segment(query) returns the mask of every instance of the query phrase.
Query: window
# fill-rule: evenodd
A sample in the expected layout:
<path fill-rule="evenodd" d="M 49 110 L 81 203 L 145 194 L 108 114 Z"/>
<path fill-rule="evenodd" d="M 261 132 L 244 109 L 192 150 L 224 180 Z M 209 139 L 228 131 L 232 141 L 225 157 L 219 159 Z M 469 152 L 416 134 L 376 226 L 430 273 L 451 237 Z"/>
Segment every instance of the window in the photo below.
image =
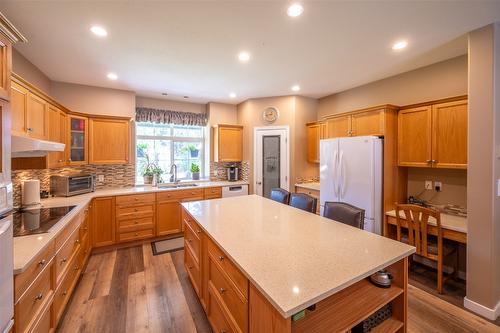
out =
<path fill-rule="evenodd" d="M 170 181 L 170 168 L 174 162 L 177 166 L 177 175 L 178 179 L 191 179 L 191 165 L 196 164 L 200 169 L 200 175 L 205 175 L 205 127 L 197 126 L 189 126 L 169 124 L 160 124 L 145 122 L 138 122 L 136 125 L 136 184 L 144 184 L 143 172 L 148 163 L 152 163 L 161 169 L 162 173 L 161 177 L 161 181 L 166 182 Z"/>

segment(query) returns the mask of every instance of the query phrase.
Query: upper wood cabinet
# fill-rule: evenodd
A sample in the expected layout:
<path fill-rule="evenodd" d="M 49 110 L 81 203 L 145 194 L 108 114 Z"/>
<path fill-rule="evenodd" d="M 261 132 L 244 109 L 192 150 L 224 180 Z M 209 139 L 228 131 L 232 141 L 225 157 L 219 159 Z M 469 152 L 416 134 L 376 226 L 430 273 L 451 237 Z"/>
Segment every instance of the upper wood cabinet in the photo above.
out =
<path fill-rule="evenodd" d="M 12 118 L 11 127 L 11 133 L 17 135 L 27 135 L 26 126 L 26 119 L 28 99 L 29 90 L 14 81 L 12 81 L 11 88 L 11 120 Z"/>
<path fill-rule="evenodd" d="M 29 136 L 39 139 L 48 139 L 48 102 L 41 98 L 29 91 L 26 118 L 26 129 Z"/>
<path fill-rule="evenodd" d="M 129 162 L 130 140 L 130 128 L 128 119 L 94 118 L 89 118 L 89 164 L 125 164 Z"/>
<path fill-rule="evenodd" d="M 242 161 L 243 131 L 243 126 L 235 125 L 219 125 L 214 128 L 214 162 L 238 162 Z"/>
<path fill-rule="evenodd" d="M 350 136 L 365 136 L 369 135 L 382 136 L 384 135 L 384 125 L 385 121 L 384 117 L 385 113 L 384 110 L 376 110 L 372 111 L 357 113 L 351 115 L 351 123 Z"/>
<path fill-rule="evenodd" d="M 313 123 L 311 124 L 307 124 L 307 161 L 311 163 L 320 163 L 319 156 L 319 146 L 321 135 L 321 123 Z"/>
<path fill-rule="evenodd" d="M 468 111 L 467 99 L 423 106 L 401 110 L 398 115 L 398 165 L 403 166 L 449 168 L 467 168 L 467 125 Z"/>
<path fill-rule="evenodd" d="M 74 115 L 68 115 L 67 154 L 67 163 L 70 165 L 80 165 L 88 163 L 88 118 Z"/>
<path fill-rule="evenodd" d="M 329 119 L 326 122 L 326 137 L 328 138 L 343 137 L 351 135 L 350 134 L 351 118 L 350 114 L 345 116 L 340 116 Z"/>
<path fill-rule="evenodd" d="M 0 32 L 0 98 L 6 100 L 10 100 L 11 75 L 11 58 L 12 46 L 10 41 L 4 36 Z"/>
<path fill-rule="evenodd" d="M 48 140 L 62 143 L 66 143 L 67 133 L 67 118 L 66 113 L 55 106 L 49 104 L 48 111 L 49 135 Z M 60 152 L 54 152 L 48 154 L 47 159 L 48 167 L 50 168 L 63 167 L 66 163 L 65 151 Z"/>

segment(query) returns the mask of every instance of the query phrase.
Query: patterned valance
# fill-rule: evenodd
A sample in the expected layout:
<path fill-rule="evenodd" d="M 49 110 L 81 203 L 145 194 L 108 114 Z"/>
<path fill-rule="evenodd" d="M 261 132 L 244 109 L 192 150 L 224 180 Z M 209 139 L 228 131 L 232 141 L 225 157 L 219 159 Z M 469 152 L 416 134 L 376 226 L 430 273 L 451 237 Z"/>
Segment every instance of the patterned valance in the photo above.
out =
<path fill-rule="evenodd" d="M 170 124 L 182 125 L 201 126 L 206 126 L 208 121 L 206 113 L 196 113 L 176 111 L 158 109 L 141 107 L 137 107 L 136 110 L 136 118 L 135 118 L 137 122 L 148 122 Z"/>

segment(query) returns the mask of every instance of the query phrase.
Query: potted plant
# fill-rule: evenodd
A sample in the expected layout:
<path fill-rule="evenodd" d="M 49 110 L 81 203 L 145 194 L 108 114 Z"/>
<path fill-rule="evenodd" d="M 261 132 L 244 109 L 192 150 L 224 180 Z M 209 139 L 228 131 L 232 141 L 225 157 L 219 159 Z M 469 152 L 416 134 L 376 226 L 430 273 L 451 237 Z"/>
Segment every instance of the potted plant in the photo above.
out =
<path fill-rule="evenodd" d="M 159 182 L 162 174 L 163 174 L 163 170 L 154 162 L 151 162 L 148 154 L 145 155 L 146 161 L 142 170 L 142 174 L 144 182 L 144 184 L 152 184 L 154 175 L 158 176 L 157 177 L 157 181 Z"/>
<path fill-rule="evenodd" d="M 194 163 L 192 163 L 191 166 L 192 179 L 195 180 L 199 180 L 200 178 L 200 169 L 198 165 Z"/>
<path fill-rule="evenodd" d="M 147 143 L 138 143 L 136 147 L 137 156 L 138 158 L 142 158 L 146 157 L 147 153 L 148 145 Z"/>
<path fill-rule="evenodd" d="M 186 150 L 190 152 L 191 159 L 192 158 L 197 158 L 199 153 L 199 149 L 193 144 L 189 144 L 186 148 Z"/>

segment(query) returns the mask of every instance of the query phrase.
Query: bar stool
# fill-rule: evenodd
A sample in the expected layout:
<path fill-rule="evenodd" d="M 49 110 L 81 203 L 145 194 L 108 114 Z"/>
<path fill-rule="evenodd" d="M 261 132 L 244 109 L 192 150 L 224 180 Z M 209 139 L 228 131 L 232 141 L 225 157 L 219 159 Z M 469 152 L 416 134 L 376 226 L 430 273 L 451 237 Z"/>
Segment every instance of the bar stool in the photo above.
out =
<path fill-rule="evenodd" d="M 364 222 L 365 210 L 349 204 L 341 202 L 325 202 L 324 207 L 323 216 L 336 221 L 355 227 L 360 229 L 364 229 Z"/>
<path fill-rule="evenodd" d="M 317 199 L 313 197 L 303 193 L 292 193 L 291 195 L 290 193 L 289 205 L 296 208 L 313 213 L 316 213 L 317 203 Z"/>

